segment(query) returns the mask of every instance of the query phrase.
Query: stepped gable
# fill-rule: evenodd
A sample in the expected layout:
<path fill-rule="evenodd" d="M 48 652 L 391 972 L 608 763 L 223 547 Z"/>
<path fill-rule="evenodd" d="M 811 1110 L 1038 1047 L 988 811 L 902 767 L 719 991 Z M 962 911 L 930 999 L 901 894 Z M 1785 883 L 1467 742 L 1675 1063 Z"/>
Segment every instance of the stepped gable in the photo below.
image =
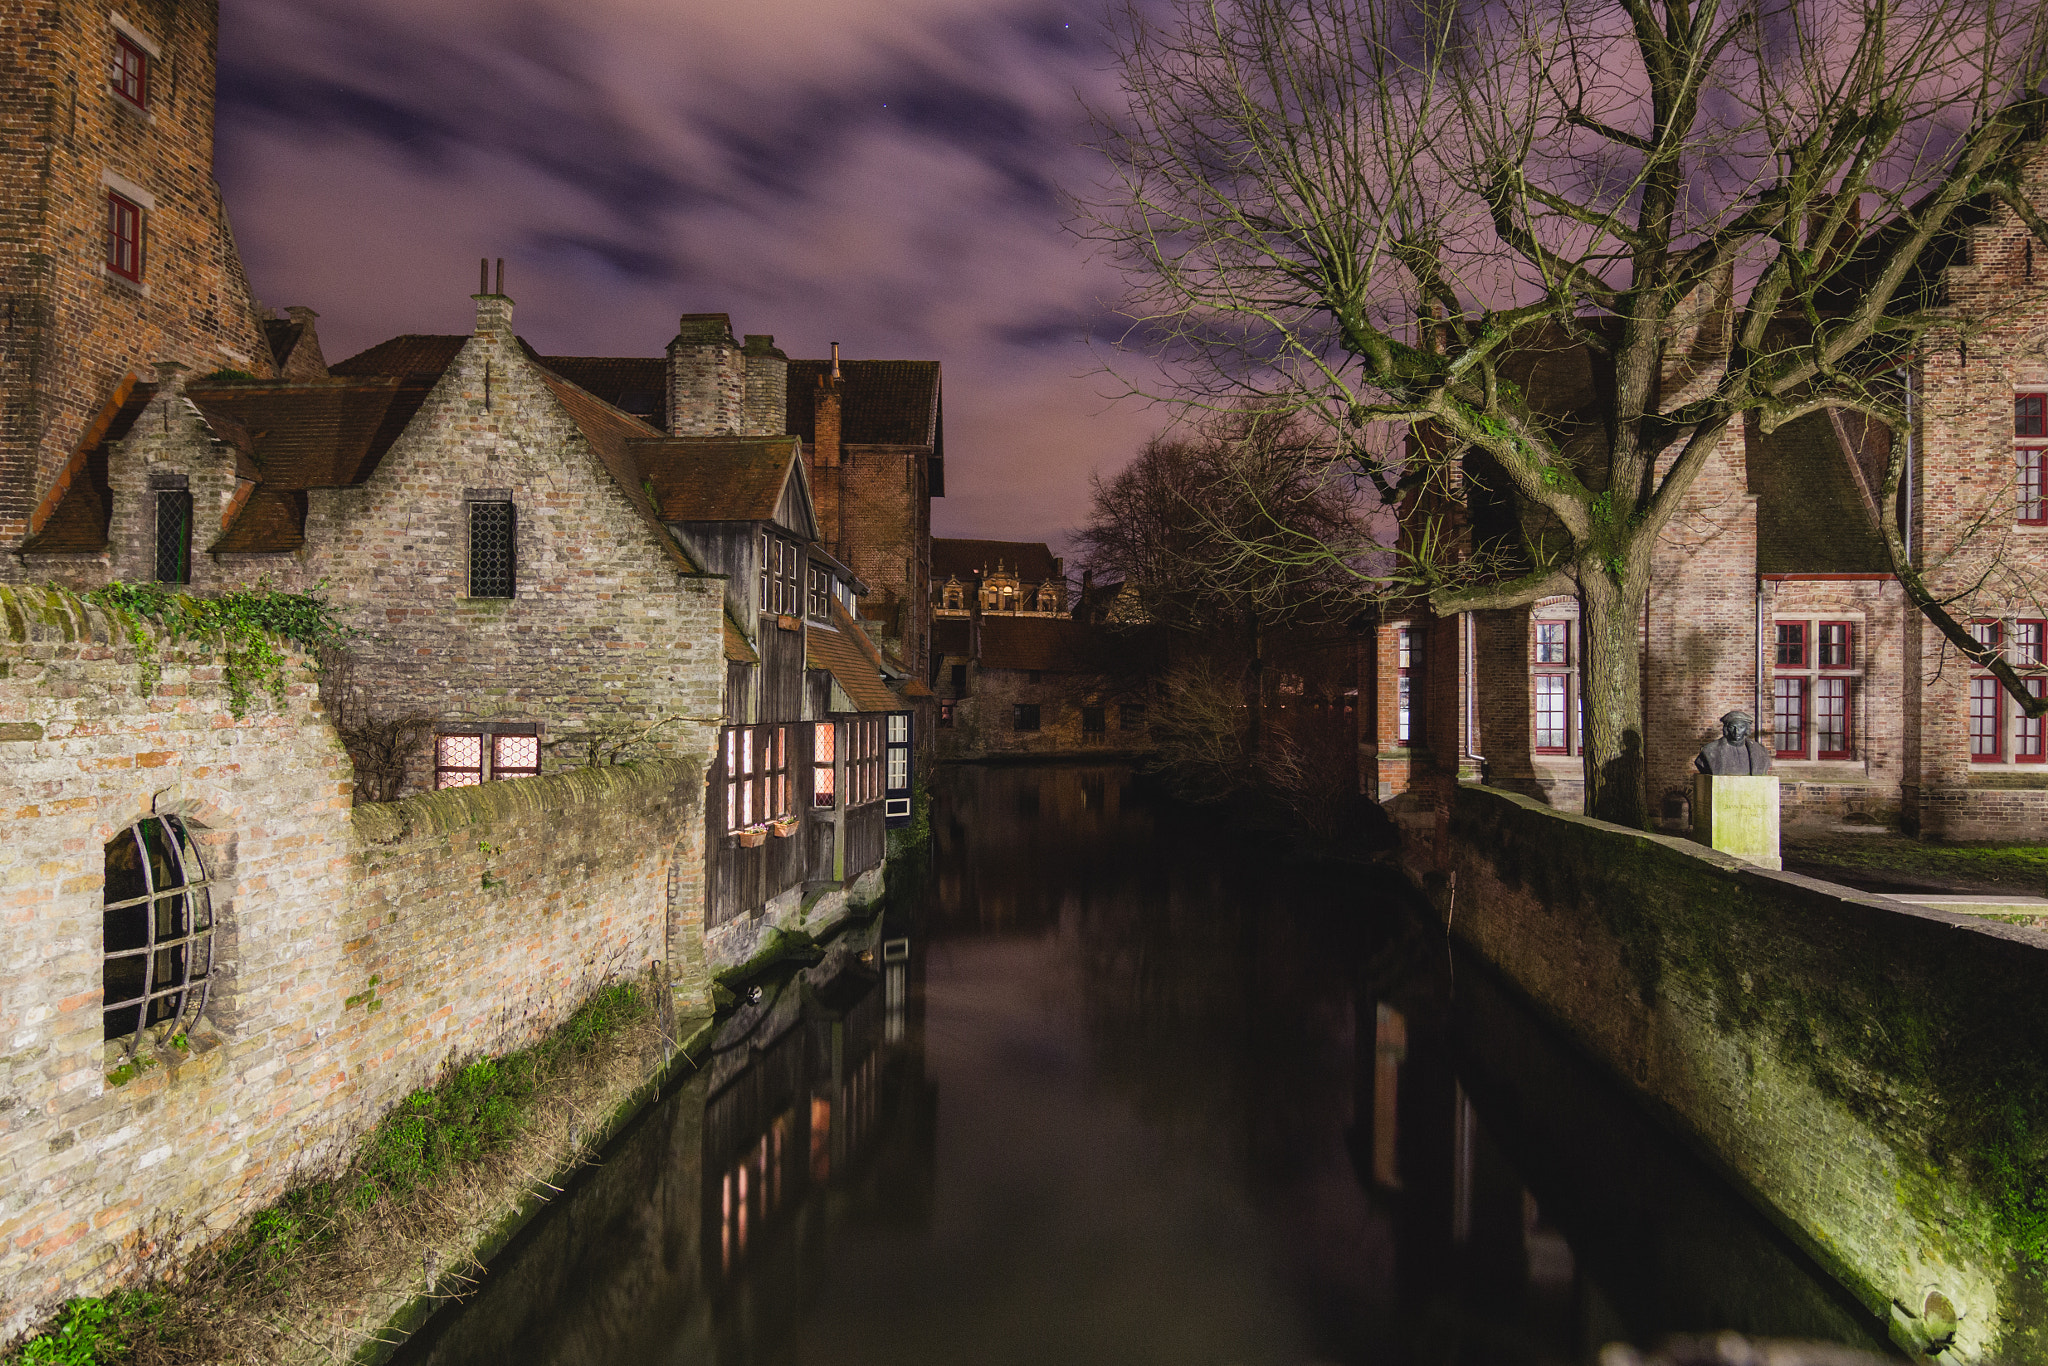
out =
<path fill-rule="evenodd" d="M 839 362 L 843 383 L 840 441 L 852 444 L 896 444 L 934 447 L 934 454 L 943 456 L 943 435 L 940 361 L 843 360 Z M 788 431 L 809 444 L 815 442 L 815 396 L 822 380 L 831 374 L 832 360 L 789 360 L 787 388 Z"/>
<path fill-rule="evenodd" d="M 63 475 L 54 506 L 35 533 L 19 548 L 21 554 L 99 553 L 107 548 L 112 502 L 108 473 L 109 450 L 125 438 L 157 392 L 155 384 L 136 383 L 117 390 L 93 425 L 99 434 L 81 449 Z"/>
<path fill-rule="evenodd" d="M 1045 544 L 971 539 L 933 538 L 931 542 L 931 578 L 936 585 L 948 578 L 958 578 L 964 582 L 979 578 L 1001 566 L 1025 583 L 1037 584 L 1061 576 L 1053 554 Z"/>

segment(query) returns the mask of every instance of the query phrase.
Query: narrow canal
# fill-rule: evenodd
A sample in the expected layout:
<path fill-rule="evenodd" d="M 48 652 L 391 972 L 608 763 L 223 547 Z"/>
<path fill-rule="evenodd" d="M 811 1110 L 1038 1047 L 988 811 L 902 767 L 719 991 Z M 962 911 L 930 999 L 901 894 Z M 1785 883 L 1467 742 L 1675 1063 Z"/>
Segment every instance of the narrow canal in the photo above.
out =
<path fill-rule="evenodd" d="M 1763 1220 L 1427 922 L 1389 874 L 1312 869 L 1240 840 L 1220 817 L 1158 801 L 1120 768 L 1048 767 L 949 769 L 936 807 L 929 876 L 885 915 L 832 941 L 822 962 L 778 974 L 721 1026 L 708 1067 L 645 1116 L 500 1258 L 475 1295 L 444 1310 L 400 1358 L 415 1363 L 763 1366 L 1082 1366 L 1142 1363 L 1592 1363 L 1604 1342 L 1713 1330 L 1825 1339 L 1884 1351 L 1858 1311 Z"/>

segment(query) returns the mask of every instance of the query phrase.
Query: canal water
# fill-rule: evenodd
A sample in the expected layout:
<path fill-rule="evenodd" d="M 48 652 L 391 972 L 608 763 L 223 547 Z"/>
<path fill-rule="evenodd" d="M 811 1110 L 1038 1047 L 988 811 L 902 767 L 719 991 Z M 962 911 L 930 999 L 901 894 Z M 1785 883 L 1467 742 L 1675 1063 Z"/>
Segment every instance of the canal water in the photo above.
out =
<path fill-rule="evenodd" d="M 761 1366 L 1251 1366 L 1255 1363 L 1593 1363 L 1604 1343 L 1724 1329 L 1885 1349 L 1861 1313 L 1775 1230 L 1424 918 L 1389 873 L 1317 867 L 1243 837 L 1223 815 L 1174 806 L 1116 767 L 1042 766 L 944 770 L 928 867 L 873 921 L 837 936 L 819 963 L 785 969 L 721 1025 L 707 1068 L 648 1112 L 400 1355 L 407 1363 Z"/>

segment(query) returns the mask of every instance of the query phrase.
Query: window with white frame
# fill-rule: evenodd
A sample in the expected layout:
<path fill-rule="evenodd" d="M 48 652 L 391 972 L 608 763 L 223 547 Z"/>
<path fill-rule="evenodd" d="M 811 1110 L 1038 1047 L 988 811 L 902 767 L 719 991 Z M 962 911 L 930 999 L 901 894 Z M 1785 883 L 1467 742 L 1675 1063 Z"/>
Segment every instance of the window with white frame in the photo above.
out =
<path fill-rule="evenodd" d="M 796 615 L 804 610 L 800 593 L 801 567 L 807 557 L 797 543 L 764 529 L 760 536 L 760 612 L 770 615 Z"/>
<path fill-rule="evenodd" d="M 1574 673 L 1574 641 L 1576 622 L 1566 618 L 1532 620 L 1531 659 L 1534 720 L 1533 747 L 1538 754 L 1569 755 L 1577 750 L 1577 712 L 1572 699 L 1578 683 Z"/>
<path fill-rule="evenodd" d="M 1772 660 L 1772 743 L 1774 755 L 1782 759 L 1839 761 L 1853 759 L 1856 753 L 1856 712 L 1862 676 L 1860 622 L 1852 619 L 1819 616 L 1810 618 L 1778 618 L 1773 621 Z"/>
<path fill-rule="evenodd" d="M 1396 741 L 1404 747 L 1419 743 L 1422 735 L 1421 715 L 1415 709 L 1420 632 L 1404 625 L 1396 630 Z"/>

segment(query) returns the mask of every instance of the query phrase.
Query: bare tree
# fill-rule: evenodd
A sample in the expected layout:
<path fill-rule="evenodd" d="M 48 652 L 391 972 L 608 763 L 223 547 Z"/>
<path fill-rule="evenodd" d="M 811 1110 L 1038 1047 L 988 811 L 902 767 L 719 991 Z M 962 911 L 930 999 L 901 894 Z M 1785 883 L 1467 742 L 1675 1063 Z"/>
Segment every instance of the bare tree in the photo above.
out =
<path fill-rule="evenodd" d="M 1115 19 L 1125 100 L 1098 119 L 1111 179 L 1081 210 L 1124 269 L 1135 333 L 1177 366 L 1179 401 L 1214 407 L 1245 393 L 1320 421 L 1389 496 L 1427 486 L 1455 498 L 1465 479 L 1496 482 L 1520 513 L 1514 543 L 1476 561 L 1449 541 L 1411 545 L 1407 571 L 1438 613 L 1517 606 L 1564 592 L 1579 596 L 1584 624 L 1588 810 L 1636 826 L 1646 822 L 1638 629 L 1656 543 L 1720 441 L 1751 419 L 1768 428 L 1828 406 L 1900 422 L 1898 398 L 1881 379 L 1931 330 L 1956 325 L 1929 293 L 1926 256 L 1973 199 L 1999 197 L 2048 245 L 2048 225 L 2019 192 L 2021 146 L 2040 132 L 2047 13 L 2033 0 L 1399 0 L 1179 0 L 1162 16 L 1133 0 Z M 1582 347 L 1597 363 L 1596 421 L 1565 424 L 1515 381 L 1518 357 Z M 1389 422 L 1411 433 L 1398 463 L 1372 453 L 1359 438 Z"/>
<path fill-rule="evenodd" d="M 1245 741 L 1254 756 L 1262 745 L 1268 634 L 1277 628 L 1305 622 L 1342 621 L 1362 606 L 1386 559 L 1361 508 L 1355 469 L 1339 458 L 1320 431 L 1293 412 L 1242 406 L 1207 415 L 1178 437 L 1155 436 L 1125 468 L 1107 479 L 1096 477 L 1090 518 L 1075 534 L 1080 557 L 1097 576 L 1119 578 L 1132 590 L 1144 619 L 1183 634 L 1224 635 L 1237 643 L 1247 664 L 1241 692 L 1250 707 Z"/>

